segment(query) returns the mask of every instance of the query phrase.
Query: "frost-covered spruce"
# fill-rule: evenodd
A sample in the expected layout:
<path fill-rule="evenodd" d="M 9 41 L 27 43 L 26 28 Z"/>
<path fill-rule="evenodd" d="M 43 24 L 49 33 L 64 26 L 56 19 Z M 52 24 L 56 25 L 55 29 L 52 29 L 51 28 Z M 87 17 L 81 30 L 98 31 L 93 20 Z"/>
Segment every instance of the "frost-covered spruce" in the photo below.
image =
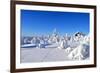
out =
<path fill-rule="evenodd" d="M 81 32 L 76 32 L 74 35 L 74 40 L 79 42 L 82 41 L 83 41 L 85 34 L 84 34 Z"/>
<path fill-rule="evenodd" d="M 61 39 L 59 43 L 58 48 L 62 49 L 66 49 L 68 46 L 68 41 L 64 39 Z"/>
<path fill-rule="evenodd" d="M 66 51 L 66 55 L 68 55 L 73 49 L 74 48 L 68 47 L 64 50 Z"/>
<path fill-rule="evenodd" d="M 82 43 L 77 47 L 75 48 L 69 53 L 68 58 L 72 60 L 83 60 L 87 58 L 88 56 L 89 58 L 89 45 L 85 44 L 86 43 L 82 44 Z"/>

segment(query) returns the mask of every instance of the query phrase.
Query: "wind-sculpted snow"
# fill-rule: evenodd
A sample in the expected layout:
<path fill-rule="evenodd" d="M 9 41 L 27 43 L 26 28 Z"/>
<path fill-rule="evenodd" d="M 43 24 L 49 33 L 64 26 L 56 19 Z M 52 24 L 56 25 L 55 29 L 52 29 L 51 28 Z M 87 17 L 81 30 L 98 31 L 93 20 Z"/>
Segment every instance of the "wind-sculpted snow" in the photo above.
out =
<path fill-rule="evenodd" d="M 45 36 L 36 36 L 26 37 L 22 37 L 21 44 L 22 42 L 21 46 L 22 50 L 21 57 L 22 55 L 22 62 L 28 62 L 32 61 L 35 62 L 34 59 L 36 59 L 41 62 L 42 61 L 54 61 L 59 60 L 57 61 L 64 60 L 82 60 L 89 59 L 90 44 L 88 43 L 90 43 L 90 39 L 89 35 L 85 35 L 85 34 L 81 32 L 77 32 L 73 35 L 72 36 L 68 36 L 68 34 L 65 34 L 65 36 L 60 36 L 58 33 L 54 32 L 53 34 Z M 39 56 L 39 53 L 38 55 L 38 59 L 36 58 L 31 59 L 32 55 L 35 56 L 33 55 L 37 54 L 38 51 L 42 56 L 42 54 L 40 53 L 45 53 L 43 57 Z M 26 52 L 27 54 L 27 56 L 29 52 L 31 55 L 25 57 Z M 28 49 L 31 48 L 30 51 L 30 52 L 28 50 L 24 51 L 26 49 Z M 59 51 L 59 56 L 58 54 Z M 32 52 L 33 50 L 33 54 Z M 39 52 L 40 50 L 41 52 Z M 40 59 L 41 57 L 41 61 Z M 61 57 L 63 58 L 60 58 Z"/>
<path fill-rule="evenodd" d="M 90 48 L 89 41 L 89 36 L 81 36 L 81 35 L 77 37 L 73 37 L 75 38 L 74 41 L 69 44 L 70 45 L 67 49 L 66 47 L 66 50 L 68 54 L 69 55 L 67 55 L 69 59 L 74 60 L 83 60 L 88 58 L 89 56 L 89 46 Z"/>
<path fill-rule="evenodd" d="M 87 58 L 88 56 L 89 58 L 89 45 L 83 44 L 78 45 L 76 48 L 70 48 L 70 50 L 71 50 L 69 54 L 67 55 L 69 59 L 76 60 L 83 60 Z"/>

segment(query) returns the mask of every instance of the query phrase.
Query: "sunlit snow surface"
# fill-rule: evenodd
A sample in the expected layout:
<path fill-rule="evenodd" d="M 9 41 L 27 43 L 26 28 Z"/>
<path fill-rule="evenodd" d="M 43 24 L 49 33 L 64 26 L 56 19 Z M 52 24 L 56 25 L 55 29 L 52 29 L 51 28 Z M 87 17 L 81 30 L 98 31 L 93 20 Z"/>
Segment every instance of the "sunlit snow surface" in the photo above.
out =
<path fill-rule="evenodd" d="M 69 61 L 84 60 L 89 59 L 89 55 L 90 47 L 89 43 L 90 43 L 89 35 L 83 35 L 82 33 L 78 32 L 73 35 L 75 36 L 70 36 L 70 37 L 66 35 L 67 36 L 62 37 L 55 33 L 54 33 L 50 36 L 43 37 L 45 36 L 39 37 L 33 37 L 30 39 L 26 40 L 26 38 L 22 41 L 20 42 L 24 42 L 21 45 L 21 63 L 34 62 L 48 62 L 52 61 L 50 62 L 55 61 Z"/>

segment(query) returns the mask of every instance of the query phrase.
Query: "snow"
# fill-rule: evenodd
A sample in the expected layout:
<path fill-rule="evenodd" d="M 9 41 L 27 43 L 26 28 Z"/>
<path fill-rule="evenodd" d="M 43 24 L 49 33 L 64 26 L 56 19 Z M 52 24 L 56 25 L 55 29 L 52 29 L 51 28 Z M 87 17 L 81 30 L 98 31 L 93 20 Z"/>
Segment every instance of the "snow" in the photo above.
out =
<path fill-rule="evenodd" d="M 25 41 L 26 42 L 30 42 L 29 44 L 25 43 L 21 45 L 21 63 L 32 62 L 40 62 L 55 61 L 69 61 L 84 60 L 89 59 L 89 46 L 90 48 L 89 44 L 90 42 L 89 35 L 86 35 L 81 32 L 76 32 L 74 35 L 70 36 L 66 33 L 65 36 L 61 36 L 57 33 L 56 28 L 53 33 L 54 34 L 52 34 L 48 36 L 34 36 L 30 38 L 33 38 L 26 41 L 27 38 L 21 42 Z"/>
<path fill-rule="evenodd" d="M 83 60 L 87 58 L 88 56 L 89 58 L 89 46 L 85 44 L 80 44 L 79 46 L 75 48 L 68 54 L 68 58 L 71 59 L 76 60 L 74 59 L 79 60 Z"/>
<path fill-rule="evenodd" d="M 35 44 L 25 44 L 20 47 L 26 48 L 29 47 L 35 47 L 37 45 Z"/>
<path fill-rule="evenodd" d="M 55 48 L 46 48 L 48 49 L 43 48 L 39 49 L 41 48 L 31 48 L 29 49 L 22 49 L 21 54 L 21 63 L 32 62 L 41 62 L 54 61 L 62 61 L 67 60 L 66 56 L 66 52 L 63 50 L 62 50 Z"/>

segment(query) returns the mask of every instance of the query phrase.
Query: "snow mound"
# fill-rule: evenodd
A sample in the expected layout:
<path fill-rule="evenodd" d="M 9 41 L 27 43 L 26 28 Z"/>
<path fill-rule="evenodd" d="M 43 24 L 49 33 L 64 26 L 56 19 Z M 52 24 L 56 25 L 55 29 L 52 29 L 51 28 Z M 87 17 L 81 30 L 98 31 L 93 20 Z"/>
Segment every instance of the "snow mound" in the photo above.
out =
<path fill-rule="evenodd" d="M 68 54 L 68 58 L 72 60 L 83 60 L 89 57 L 89 45 L 85 44 L 81 44 L 75 48 L 70 48 L 70 47 L 66 49 L 66 50 Z"/>
<path fill-rule="evenodd" d="M 71 38 L 73 39 L 70 41 L 69 42 L 69 46 L 70 47 L 66 48 L 65 52 L 66 50 L 67 56 L 70 60 L 83 60 L 89 58 L 89 51 L 90 45 L 89 44 L 90 38 L 89 40 L 89 35 L 83 35 L 78 33 L 78 35 Z"/>

